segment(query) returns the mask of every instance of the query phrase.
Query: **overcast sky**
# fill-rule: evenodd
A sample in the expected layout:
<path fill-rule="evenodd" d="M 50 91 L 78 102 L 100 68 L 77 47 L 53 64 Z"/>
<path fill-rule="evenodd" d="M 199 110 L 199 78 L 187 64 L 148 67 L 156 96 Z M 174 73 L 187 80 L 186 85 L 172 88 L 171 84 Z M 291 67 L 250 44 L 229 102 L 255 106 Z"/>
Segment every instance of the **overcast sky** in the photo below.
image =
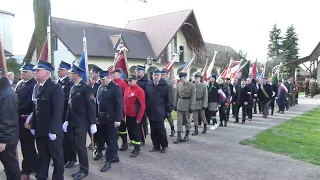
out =
<path fill-rule="evenodd" d="M 203 37 L 206 42 L 225 45 L 229 45 L 237 51 L 242 50 L 248 53 L 248 57 L 253 59 L 258 58 L 259 61 L 265 61 L 267 56 L 267 48 L 269 31 L 276 22 L 284 33 L 286 28 L 293 23 L 299 36 L 300 56 L 306 56 L 310 54 L 320 40 L 319 6 L 320 0 L 213 0 L 147 0 L 149 3 L 144 3 L 134 0 L 51 0 L 52 16 L 57 17 L 118 27 L 124 27 L 129 20 L 188 9 L 194 9 L 195 14 Z M 0 0 L 0 9 L 12 12 L 15 16 L 13 26 L 13 53 L 18 55 L 26 53 L 31 36 L 34 28 L 33 9 L 33 0 Z"/>

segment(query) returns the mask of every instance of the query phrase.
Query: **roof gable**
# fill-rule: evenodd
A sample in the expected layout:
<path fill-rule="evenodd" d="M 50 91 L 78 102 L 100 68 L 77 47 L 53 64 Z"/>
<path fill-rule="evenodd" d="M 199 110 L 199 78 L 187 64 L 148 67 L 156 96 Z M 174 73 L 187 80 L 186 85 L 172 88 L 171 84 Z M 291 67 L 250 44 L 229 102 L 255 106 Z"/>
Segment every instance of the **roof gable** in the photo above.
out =
<path fill-rule="evenodd" d="M 160 55 L 171 40 L 177 32 L 189 18 L 192 14 L 194 16 L 193 10 L 186 10 L 182 11 L 156 16 L 140 19 L 129 21 L 125 28 L 138 31 L 145 32 L 150 42 L 156 58 Z M 196 24 L 196 29 L 199 26 Z M 199 29 L 199 31 L 202 40 L 201 34 Z"/>

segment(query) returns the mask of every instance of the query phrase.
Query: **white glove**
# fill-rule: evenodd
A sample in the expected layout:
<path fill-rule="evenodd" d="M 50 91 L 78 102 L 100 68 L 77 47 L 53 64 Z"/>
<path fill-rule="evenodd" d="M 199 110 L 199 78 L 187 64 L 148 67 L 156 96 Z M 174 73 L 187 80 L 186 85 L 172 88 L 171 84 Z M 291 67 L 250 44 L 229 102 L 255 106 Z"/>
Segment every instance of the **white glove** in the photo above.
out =
<path fill-rule="evenodd" d="M 35 129 L 30 129 L 31 134 L 34 135 L 35 135 Z"/>
<path fill-rule="evenodd" d="M 115 127 L 119 127 L 121 123 L 122 122 L 114 122 Z"/>
<path fill-rule="evenodd" d="M 254 97 L 257 97 L 257 94 L 254 94 Z"/>
<path fill-rule="evenodd" d="M 248 105 L 248 102 L 244 102 L 244 105 Z"/>
<path fill-rule="evenodd" d="M 67 132 L 67 128 L 69 123 L 68 121 L 65 121 L 62 126 L 63 131 L 66 132 Z"/>
<path fill-rule="evenodd" d="M 49 133 L 49 138 L 52 142 L 53 141 L 57 138 L 56 134 L 53 134 Z"/>
<path fill-rule="evenodd" d="M 92 124 L 90 127 L 90 130 L 91 134 L 95 134 L 97 132 L 97 128 L 96 124 Z"/>
<path fill-rule="evenodd" d="M 279 97 L 275 97 L 276 101 L 278 98 Z"/>

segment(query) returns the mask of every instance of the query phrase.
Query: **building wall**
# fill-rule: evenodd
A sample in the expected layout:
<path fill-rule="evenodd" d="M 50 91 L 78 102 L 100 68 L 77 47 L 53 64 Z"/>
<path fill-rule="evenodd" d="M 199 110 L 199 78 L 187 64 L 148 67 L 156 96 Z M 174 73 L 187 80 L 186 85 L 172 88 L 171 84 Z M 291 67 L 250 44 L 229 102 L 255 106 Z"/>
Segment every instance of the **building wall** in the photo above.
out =
<path fill-rule="evenodd" d="M 176 52 L 179 52 L 179 47 L 182 46 L 184 47 L 184 62 L 187 62 L 191 60 L 192 56 L 191 50 L 187 44 L 186 38 L 184 36 L 181 30 L 181 29 L 177 32 L 176 37 L 177 35 L 176 41 L 177 39 L 177 47 L 176 51 L 175 51 L 174 47 L 175 41 L 174 43 L 175 39 L 174 37 L 168 45 L 167 47 L 168 49 L 167 58 L 170 62 L 172 59 L 173 53 Z M 176 62 L 179 62 L 179 59 L 177 59 Z"/>
<path fill-rule="evenodd" d="M 0 38 L 4 47 L 4 49 L 12 53 L 13 53 L 12 36 L 12 25 L 14 16 L 13 15 L 0 13 Z"/>
<path fill-rule="evenodd" d="M 57 41 L 57 46 L 58 50 L 54 51 L 54 64 L 56 67 L 62 62 L 60 61 L 64 61 L 70 64 L 72 64 L 72 63 L 76 58 L 67 48 L 58 38 Z"/>

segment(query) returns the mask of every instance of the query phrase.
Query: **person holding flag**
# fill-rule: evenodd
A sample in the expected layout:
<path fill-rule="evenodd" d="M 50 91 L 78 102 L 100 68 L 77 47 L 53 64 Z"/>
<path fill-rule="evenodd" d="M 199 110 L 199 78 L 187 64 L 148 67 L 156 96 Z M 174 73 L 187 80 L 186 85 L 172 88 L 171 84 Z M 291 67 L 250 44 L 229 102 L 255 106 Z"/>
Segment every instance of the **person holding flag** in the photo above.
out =
<path fill-rule="evenodd" d="M 34 136 L 30 133 L 30 127 L 26 124 L 27 118 L 32 116 L 33 105 L 32 96 L 33 87 L 35 86 L 36 82 L 34 78 L 34 68 L 33 70 L 34 65 L 30 63 L 26 63 L 20 68 L 22 80 L 17 84 L 15 91 L 18 97 L 19 101 L 19 117 L 20 141 L 21 149 L 23 157 L 22 164 L 21 179 L 25 180 L 26 179 L 30 178 L 30 174 L 36 170 L 36 163 L 35 159 L 37 159 L 37 153 L 36 149 L 34 145 L 35 144 L 35 140 Z"/>
<path fill-rule="evenodd" d="M 218 126 L 216 118 L 216 114 L 218 110 L 219 107 L 221 107 L 221 96 L 220 96 L 218 91 L 221 90 L 220 87 L 220 85 L 216 82 L 217 76 L 216 74 L 212 74 L 211 78 L 209 79 L 210 81 L 208 85 L 207 84 L 208 94 L 208 108 L 206 112 L 207 123 L 210 124 L 210 120 L 212 120 L 212 125 L 210 128 L 210 130 L 215 130 Z"/>
<path fill-rule="evenodd" d="M 221 90 L 218 90 L 221 98 L 221 106 L 219 108 L 219 116 L 220 122 L 219 127 L 226 127 L 227 125 L 227 117 L 226 113 L 227 111 L 227 107 L 229 106 L 232 99 L 230 86 L 225 82 L 224 81 L 223 79 L 219 79 L 219 83 Z M 224 125 L 223 123 L 224 120 Z"/>

